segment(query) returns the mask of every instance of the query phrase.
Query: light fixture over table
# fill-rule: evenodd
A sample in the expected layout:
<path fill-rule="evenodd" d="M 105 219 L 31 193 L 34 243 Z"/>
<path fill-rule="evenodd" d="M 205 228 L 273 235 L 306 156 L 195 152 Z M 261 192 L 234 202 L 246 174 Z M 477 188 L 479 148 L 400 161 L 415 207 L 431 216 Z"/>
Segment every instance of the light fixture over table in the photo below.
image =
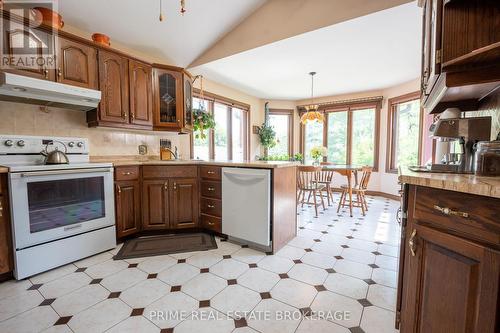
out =
<path fill-rule="evenodd" d="M 317 72 L 310 72 L 309 75 L 311 75 L 311 104 L 305 106 L 306 112 L 301 116 L 301 120 L 302 124 L 306 124 L 308 122 L 315 121 L 322 122 L 324 121 L 324 117 L 322 113 L 318 111 L 319 106 L 318 104 L 314 104 L 314 76 Z"/>

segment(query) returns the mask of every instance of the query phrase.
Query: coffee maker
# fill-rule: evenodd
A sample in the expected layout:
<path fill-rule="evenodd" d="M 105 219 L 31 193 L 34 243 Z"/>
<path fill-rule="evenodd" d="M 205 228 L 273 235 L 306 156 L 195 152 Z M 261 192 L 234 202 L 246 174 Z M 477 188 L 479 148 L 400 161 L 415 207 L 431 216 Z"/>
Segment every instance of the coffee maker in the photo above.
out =
<path fill-rule="evenodd" d="M 432 136 L 441 142 L 447 142 L 448 148 L 445 153 L 440 149 L 442 156 L 435 156 L 435 162 L 430 167 L 430 171 L 460 173 L 474 173 L 475 144 L 479 141 L 489 141 L 491 134 L 491 116 L 486 117 L 454 118 L 441 119 L 434 123 L 431 128 Z M 452 147 L 456 147 L 458 142 L 459 152 L 452 152 Z"/>

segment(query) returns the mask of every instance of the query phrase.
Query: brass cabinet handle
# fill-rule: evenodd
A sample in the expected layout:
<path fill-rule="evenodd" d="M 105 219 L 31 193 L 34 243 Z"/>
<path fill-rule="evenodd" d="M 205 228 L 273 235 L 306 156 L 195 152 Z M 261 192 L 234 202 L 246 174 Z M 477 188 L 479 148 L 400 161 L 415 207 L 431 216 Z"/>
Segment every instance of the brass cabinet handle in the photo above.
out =
<path fill-rule="evenodd" d="M 58 77 L 61 77 L 62 76 L 62 72 L 61 68 L 58 68 Z"/>
<path fill-rule="evenodd" d="M 121 194 L 121 187 L 118 185 L 116 185 L 116 190 L 118 194 Z"/>
<path fill-rule="evenodd" d="M 131 113 L 130 116 L 133 121 L 135 118 L 135 114 L 133 113 Z"/>
<path fill-rule="evenodd" d="M 215 191 L 215 188 L 211 187 L 208 187 L 207 190 L 210 191 Z"/>
<path fill-rule="evenodd" d="M 215 171 L 207 171 L 207 174 L 212 175 L 210 174 L 215 174 Z"/>
<path fill-rule="evenodd" d="M 48 79 L 48 72 L 49 72 L 47 68 L 45 66 L 43 71 L 44 73 L 45 79 Z"/>
<path fill-rule="evenodd" d="M 164 184 L 164 190 L 167 191 L 168 189 L 168 184 L 166 181 Z"/>
<path fill-rule="evenodd" d="M 132 172 L 123 172 L 122 175 L 129 176 L 127 175 L 132 175 Z"/>
<path fill-rule="evenodd" d="M 416 254 L 417 246 L 415 238 L 417 232 L 414 228 L 409 239 L 408 243 L 410 251 L 412 256 L 415 256 Z"/>
<path fill-rule="evenodd" d="M 207 204 L 207 207 L 210 208 L 215 208 L 215 205 Z"/>
<path fill-rule="evenodd" d="M 177 189 L 177 185 L 174 181 L 173 186 L 173 190 L 176 190 Z"/>
<path fill-rule="evenodd" d="M 3 208 L 1 200 L 1 196 L 0 198 L 0 219 L 3 215 Z"/>
<path fill-rule="evenodd" d="M 441 207 L 437 205 L 434 205 L 434 209 L 437 210 L 445 215 L 451 216 L 449 215 L 457 216 L 465 218 L 467 218 L 469 217 L 469 213 L 457 211 L 455 211 L 447 207 Z"/>
<path fill-rule="evenodd" d="M 127 113 L 125 112 L 122 113 L 122 118 L 125 119 L 126 119 L 127 115 Z"/>
<path fill-rule="evenodd" d="M 208 225 L 212 226 L 216 223 L 210 221 L 208 221 Z"/>

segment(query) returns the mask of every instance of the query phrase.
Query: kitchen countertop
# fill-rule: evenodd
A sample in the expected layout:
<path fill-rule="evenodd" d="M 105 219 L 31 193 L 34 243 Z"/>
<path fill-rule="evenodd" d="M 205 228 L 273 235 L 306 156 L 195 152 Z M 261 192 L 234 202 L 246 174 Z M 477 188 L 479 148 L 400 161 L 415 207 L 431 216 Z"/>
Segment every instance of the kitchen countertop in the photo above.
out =
<path fill-rule="evenodd" d="M 399 169 L 399 181 L 403 183 L 429 187 L 466 193 L 491 197 L 500 198 L 500 177 L 490 177 L 478 176 L 467 174 L 440 173 L 422 172 L 414 172 L 406 168 Z"/>
<path fill-rule="evenodd" d="M 107 162 L 111 163 L 115 166 L 142 165 L 211 165 L 233 167 L 263 168 L 268 169 L 291 167 L 299 165 L 301 162 L 279 161 L 241 161 L 219 160 L 173 160 L 169 161 L 165 160 L 160 160 L 156 157 L 152 158 L 146 158 L 142 156 L 91 156 L 91 162 Z"/>

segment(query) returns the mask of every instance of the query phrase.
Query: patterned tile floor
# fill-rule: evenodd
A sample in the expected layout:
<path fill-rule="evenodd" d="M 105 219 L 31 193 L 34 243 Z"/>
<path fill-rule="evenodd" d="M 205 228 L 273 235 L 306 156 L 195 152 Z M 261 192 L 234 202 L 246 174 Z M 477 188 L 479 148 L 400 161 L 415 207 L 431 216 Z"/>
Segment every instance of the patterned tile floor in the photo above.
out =
<path fill-rule="evenodd" d="M 315 218 L 311 207 L 299 209 L 299 235 L 274 256 L 217 239 L 218 249 L 208 251 L 115 261 L 111 257 L 120 249 L 117 248 L 18 282 L 11 281 L 0 284 L 0 332 L 211 332 L 262 332 L 291 333 L 330 332 L 375 333 L 394 332 L 399 227 L 395 220 L 398 202 L 378 197 L 369 197 L 369 213 L 364 217 L 357 211 L 352 219 L 346 211 L 336 212 L 336 207 L 332 206 Z"/>

